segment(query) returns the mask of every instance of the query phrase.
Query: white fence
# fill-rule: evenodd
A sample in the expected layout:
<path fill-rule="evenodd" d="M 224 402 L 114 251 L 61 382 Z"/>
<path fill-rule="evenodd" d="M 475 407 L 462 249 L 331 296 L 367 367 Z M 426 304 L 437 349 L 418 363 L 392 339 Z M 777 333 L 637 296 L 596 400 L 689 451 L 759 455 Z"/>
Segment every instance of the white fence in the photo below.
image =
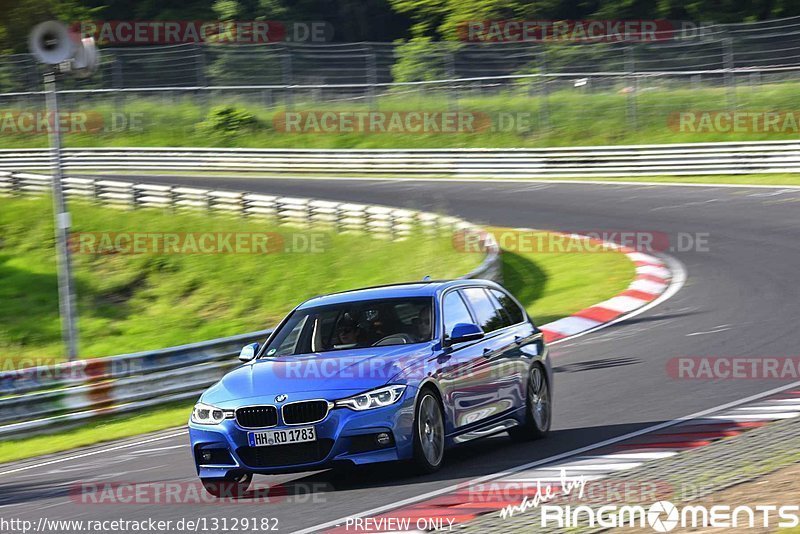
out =
<path fill-rule="evenodd" d="M 526 149 L 344 149 L 340 150 L 290 149 L 150 148 L 115 148 L 65 149 L 64 166 L 69 173 L 114 173 L 131 171 L 141 173 L 183 172 L 190 173 L 257 173 L 268 176 L 443 177 L 471 179 L 492 178 L 595 178 L 632 176 L 750 174 L 800 172 L 800 141 L 764 141 L 760 142 L 740 142 Z M 48 169 L 50 153 L 45 149 L 0 149 L 0 169 L 20 171 Z"/>

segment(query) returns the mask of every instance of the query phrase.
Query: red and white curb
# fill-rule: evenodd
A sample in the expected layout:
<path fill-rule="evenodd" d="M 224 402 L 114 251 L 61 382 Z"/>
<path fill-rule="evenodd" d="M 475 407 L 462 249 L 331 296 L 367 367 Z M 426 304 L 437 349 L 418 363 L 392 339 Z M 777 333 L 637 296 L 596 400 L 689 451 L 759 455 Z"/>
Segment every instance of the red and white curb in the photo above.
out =
<path fill-rule="evenodd" d="M 670 457 L 684 451 L 706 446 L 716 441 L 737 435 L 773 422 L 800 416 L 800 383 L 794 383 L 790 388 L 746 404 L 742 404 L 688 418 L 675 424 L 664 424 L 654 430 L 641 432 L 632 437 L 596 447 L 584 447 L 584 453 L 573 454 L 557 461 L 543 462 L 528 469 L 516 470 L 497 477 L 486 477 L 459 485 L 456 489 L 379 514 L 362 516 L 364 528 L 353 525 L 338 525 L 325 532 L 332 533 L 354 532 L 359 533 L 384 531 L 401 532 L 424 532 L 433 530 L 438 526 L 447 530 L 488 514 L 497 514 L 500 521 L 500 511 L 509 506 L 519 506 L 524 497 L 533 498 L 539 484 L 544 491 L 548 485 L 555 494 L 560 488 L 562 474 L 572 481 L 580 477 L 587 481 L 603 480 L 646 463 Z M 410 528 L 396 528 L 402 525 Z"/>
<path fill-rule="evenodd" d="M 550 342 L 560 340 L 588 332 L 615 321 L 652 303 L 669 289 L 674 276 L 673 271 L 664 260 L 652 255 L 643 253 L 629 247 L 570 233 L 569 237 L 589 240 L 592 244 L 621 252 L 635 265 L 635 277 L 626 290 L 611 298 L 569 316 L 541 326 L 546 341 Z M 526 231 L 532 231 L 528 229 L 518 229 Z"/>

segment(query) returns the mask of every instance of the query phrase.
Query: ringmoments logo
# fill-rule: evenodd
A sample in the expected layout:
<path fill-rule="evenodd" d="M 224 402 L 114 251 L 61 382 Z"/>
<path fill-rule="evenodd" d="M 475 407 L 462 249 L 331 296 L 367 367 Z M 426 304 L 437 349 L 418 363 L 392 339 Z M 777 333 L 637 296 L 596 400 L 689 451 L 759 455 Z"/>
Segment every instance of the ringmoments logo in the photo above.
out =
<path fill-rule="evenodd" d="M 685 528 L 745 529 L 762 528 L 793 528 L 800 525 L 800 506 L 796 505 L 777 506 L 773 505 L 738 506 L 722 505 L 705 506 L 699 505 L 687 505 L 680 508 L 669 501 L 659 501 L 647 507 L 636 505 L 608 505 L 595 508 L 586 505 L 576 506 L 563 506 L 546 504 L 541 507 L 540 523 L 542 527 L 574 528 L 585 526 L 607 528 L 634 527 L 642 528 L 649 526 L 653 531 L 661 533 L 672 531 L 678 527 Z"/>

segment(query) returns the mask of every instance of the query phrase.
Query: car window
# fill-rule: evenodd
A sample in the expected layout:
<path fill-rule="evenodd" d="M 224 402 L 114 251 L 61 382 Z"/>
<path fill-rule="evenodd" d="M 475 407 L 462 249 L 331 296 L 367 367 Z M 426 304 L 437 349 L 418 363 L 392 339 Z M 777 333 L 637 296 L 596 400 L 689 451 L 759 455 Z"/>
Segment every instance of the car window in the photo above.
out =
<path fill-rule="evenodd" d="M 487 333 L 494 331 L 504 326 L 508 322 L 501 310 L 495 307 L 487 292 L 483 288 L 475 287 L 463 289 L 463 294 L 469 302 L 476 315 L 479 326 Z"/>
<path fill-rule="evenodd" d="M 492 294 L 498 299 L 503 308 L 509 316 L 513 325 L 524 321 L 525 314 L 521 307 L 507 294 L 498 290 L 492 290 Z"/>
<path fill-rule="evenodd" d="M 278 357 L 293 354 L 295 353 L 300 336 L 307 322 L 307 316 L 298 316 L 293 318 L 284 328 L 288 330 L 286 335 L 270 356 Z"/>
<path fill-rule="evenodd" d="M 509 316 L 491 290 L 487 290 L 487 294 L 489 297 L 495 309 L 495 312 L 499 318 L 500 317 L 502 322 L 500 328 L 509 326 L 513 324 Z"/>
<path fill-rule="evenodd" d="M 455 291 L 451 291 L 445 295 L 443 303 L 443 318 L 445 335 L 450 337 L 456 324 L 463 323 L 473 323 L 474 321 L 467 307 L 459 293 Z"/>
<path fill-rule="evenodd" d="M 510 318 L 512 324 L 518 324 L 524 320 L 524 313 L 514 300 L 507 294 L 499 290 L 494 289 L 490 290 L 493 296 L 499 301 L 506 313 Z"/>
<path fill-rule="evenodd" d="M 295 311 L 271 340 L 264 352 L 265 357 L 276 357 L 380 346 L 407 344 L 430 341 L 432 337 L 432 297 L 415 297 L 411 298 L 390 298 L 377 300 L 345 302 Z"/>

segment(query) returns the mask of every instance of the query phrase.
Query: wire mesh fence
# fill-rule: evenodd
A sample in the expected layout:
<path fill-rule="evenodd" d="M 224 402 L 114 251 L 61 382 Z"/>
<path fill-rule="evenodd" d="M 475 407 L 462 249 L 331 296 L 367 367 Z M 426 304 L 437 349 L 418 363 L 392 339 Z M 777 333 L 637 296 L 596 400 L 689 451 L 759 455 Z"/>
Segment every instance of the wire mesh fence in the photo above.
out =
<path fill-rule="evenodd" d="M 792 107 L 791 88 L 800 71 L 800 17 L 758 23 L 705 26 L 686 36 L 648 42 L 587 42 L 557 43 L 529 42 L 434 42 L 420 48 L 391 43 L 341 43 L 311 44 L 282 42 L 248 45 L 192 44 L 104 48 L 100 70 L 91 80 L 65 79 L 61 86 L 65 109 L 107 105 L 119 110 L 134 101 L 150 100 L 164 106 L 189 99 L 203 108 L 230 101 L 249 103 L 263 109 L 293 109 L 304 106 L 428 109 L 457 109 L 515 105 L 530 115 L 530 128 L 543 132 L 578 117 L 595 120 L 600 126 L 611 115 L 624 118 L 624 127 L 630 132 L 655 121 L 663 126 L 669 113 L 696 108 L 733 110 L 765 106 L 764 93 L 773 93 L 768 106 Z M 41 108 L 41 68 L 29 55 L 0 56 L 0 107 L 10 109 Z"/>

